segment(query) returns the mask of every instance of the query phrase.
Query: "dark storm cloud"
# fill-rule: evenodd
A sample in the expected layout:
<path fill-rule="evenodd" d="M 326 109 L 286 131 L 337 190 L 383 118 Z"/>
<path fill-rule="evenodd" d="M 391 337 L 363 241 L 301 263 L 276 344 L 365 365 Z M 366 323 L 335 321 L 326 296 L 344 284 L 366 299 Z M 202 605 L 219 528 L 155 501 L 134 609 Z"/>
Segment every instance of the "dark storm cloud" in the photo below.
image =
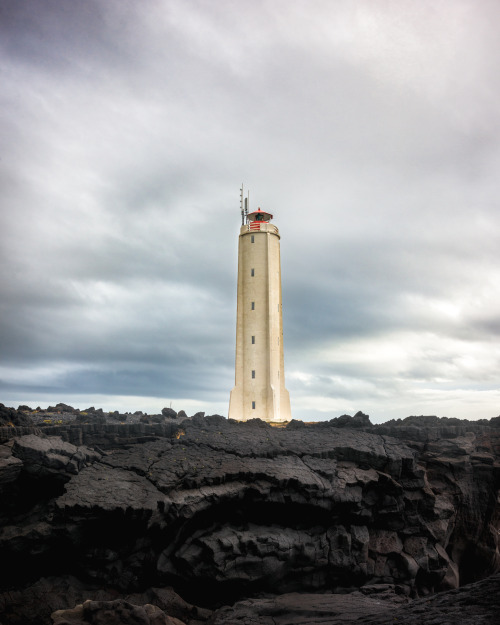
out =
<path fill-rule="evenodd" d="M 84 75 L 89 60 L 96 59 L 103 64 L 125 67 L 129 67 L 137 57 L 134 51 L 134 45 L 136 23 L 134 19 L 139 9 L 136 3 L 127 1 L 104 3 L 94 0 L 76 0 L 70 3 L 60 2 L 60 0 L 22 0 L 18 2 L 12 2 L 2 1 L 0 8 L 1 21 L 0 26 L 4 50 L 10 57 L 19 59 L 23 63 L 36 66 L 43 72 L 69 73 L 73 75 L 80 72 Z"/>
<path fill-rule="evenodd" d="M 0 0 L 0 50 L 3 60 L 0 174 L 2 193 L 1 227 L 0 376 L 3 397 L 21 402 L 37 393 L 49 402 L 77 396 L 121 397 L 130 395 L 206 403 L 199 408 L 225 413 L 233 369 L 239 184 L 251 189 L 251 204 L 273 211 L 282 236 L 282 254 L 286 372 L 295 416 L 323 418 L 362 408 L 378 418 L 428 411 L 456 416 L 492 416 L 498 401 L 498 331 L 500 279 L 497 260 L 500 237 L 497 184 L 500 155 L 499 87 L 496 63 L 500 48 L 495 26 L 500 15 L 496 2 L 384 3 L 315 2 L 170 2 Z"/>

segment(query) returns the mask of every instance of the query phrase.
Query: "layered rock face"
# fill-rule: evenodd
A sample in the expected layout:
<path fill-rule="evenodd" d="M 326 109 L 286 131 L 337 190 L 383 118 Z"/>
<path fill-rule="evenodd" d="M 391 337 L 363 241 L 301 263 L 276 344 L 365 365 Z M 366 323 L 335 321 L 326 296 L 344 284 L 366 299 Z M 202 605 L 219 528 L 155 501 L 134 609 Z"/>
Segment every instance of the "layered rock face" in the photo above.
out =
<path fill-rule="evenodd" d="M 2 490 L 0 545 L 1 576 L 0 623 L 51 622 L 50 612 L 94 600 L 124 600 L 161 607 L 151 589 L 172 587 L 187 603 L 169 616 L 193 623 L 209 619 L 210 611 L 262 593 L 361 593 L 364 598 L 389 596 L 404 601 L 486 577 L 500 569 L 499 548 L 500 429 L 469 425 L 445 438 L 430 431 L 404 440 L 396 425 L 381 435 L 360 418 L 353 429 L 349 423 L 306 426 L 292 423 L 288 429 L 275 429 L 262 422 L 233 423 L 221 417 L 195 417 L 182 421 L 141 427 L 141 436 L 104 436 L 105 429 L 87 434 L 85 446 L 70 443 L 71 436 L 20 436 L 0 446 L 0 482 Z M 231 622 L 224 609 L 210 617 L 215 622 Z M 145 618 L 160 619 L 158 611 L 140 612 Z M 88 605 L 77 614 L 94 614 Z M 43 594 L 44 606 L 36 601 Z"/>

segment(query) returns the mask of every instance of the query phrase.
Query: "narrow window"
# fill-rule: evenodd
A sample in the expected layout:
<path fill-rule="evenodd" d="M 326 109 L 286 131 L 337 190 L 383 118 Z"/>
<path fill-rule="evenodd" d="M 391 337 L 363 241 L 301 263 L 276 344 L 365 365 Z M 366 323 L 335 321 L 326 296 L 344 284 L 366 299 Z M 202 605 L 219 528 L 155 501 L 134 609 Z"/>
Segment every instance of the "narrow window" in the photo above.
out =
<path fill-rule="evenodd" d="M 251 235 L 251 243 L 254 243 L 254 235 Z"/>
<path fill-rule="evenodd" d="M 252 338 L 252 344 L 255 344 L 255 336 L 250 337 Z"/>
<path fill-rule="evenodd" d="M 254 277 L 255 273 L 255 272 L 254 268 L 251 268 L 251 277 Z"/>
<path fill-rule="evenodd" d="M 252 401 L 252 409 L 255 409 L 255 401 Z"/>
<path fill-rule="evenodd" d="M 255 310 L 255 302 L 252 301 L 251 304 L 251 310 Z"/>
<path fill-rule="evenodd" d="M 255 370 L 252 370 L 252 379 L 255 379 Z"/>

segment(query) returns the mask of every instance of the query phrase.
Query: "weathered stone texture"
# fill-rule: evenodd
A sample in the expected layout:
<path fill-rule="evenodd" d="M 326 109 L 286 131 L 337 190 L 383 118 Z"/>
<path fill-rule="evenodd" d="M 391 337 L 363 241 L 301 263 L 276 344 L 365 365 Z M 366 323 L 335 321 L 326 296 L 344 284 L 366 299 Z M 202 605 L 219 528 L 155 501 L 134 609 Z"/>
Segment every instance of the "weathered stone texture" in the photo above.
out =
<path fill-rule="evenodd" d="M 256 594 L 331 593 L 316 603 L 310 621 L 279 620 L 284 600 L 270 599 L 275 622 L 338 622 L 317 620 L 324 604 L 331 607 L 341 592 L 344 612 L 357 591 L 367 606 L 382 595 L 406 601 L 483 578 L 500 569 L 499 550 L 500 511 L 498 500 L 500 477 L 498 429 L 453 432 L 450 439 L 421 435 L 407 441 L 362 430 L 364 419 L 354 428 L 321 425 L 275 429 L 262 422 L 235 423 L 218 416 L 196 416 L 176 424 L 116 425 L 121 437 L 113 439 L 109 429 L 93 424 L 94 448 L 75 444 L 56 436 L 27 435 L 0 446 L 0 486 L 3 490 L 0 536 L 0 612 L 1 623 L 34 622 L 37 608 L 39 622 L 49 623 L 50 612 L 93 601 L 123 600 L 135 606 L 155 604 L 165 613 L 141 611 L 141 618 L 160 623 L 162 618 L 178 618 L 185 623 L 206 620 L 211 613 L 171 613 L 145 594 L 146 589 L 173 586 L 187 602 L 214 608 L 239 600 L 257 611 Z M 41 578 L 52 581 L 45 602 L 49 608 L 33 604 Z M 98 610 L 91 619 L 83 608 L 61 618 L 99 621 Z M 61 592 L 62 579 L 72 580 L 71 591 Z M 98 596 L 99 589 L 112 589 L 115 595 Z M 294 610 L 296 620 L 308 615 Z M 16 610 L 26 618 L 15 621 Z M 225 619 L 221 610 L 213 618 Z"/>

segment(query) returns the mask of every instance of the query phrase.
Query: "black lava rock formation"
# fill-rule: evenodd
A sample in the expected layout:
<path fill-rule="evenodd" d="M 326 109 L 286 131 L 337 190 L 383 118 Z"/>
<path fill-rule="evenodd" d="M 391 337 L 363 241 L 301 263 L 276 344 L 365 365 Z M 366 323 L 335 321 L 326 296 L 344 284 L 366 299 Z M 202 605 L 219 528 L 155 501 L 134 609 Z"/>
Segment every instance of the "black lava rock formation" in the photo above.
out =
<path fill-rule="evenodd" d="M 500 502 L 500 427 L 498 422 L 453 422 L 424 418 L 373 426 L 363 413 L 318 424 L 291 422 L 287 428 L 276 429 L 258 419 L 244 424 L 201 413 L 185 420 L 165 409 L 159 419 L 132 423 L 108 415 L 104 421 L 56 421 L 45 427 L 13 425 L 0 428 L 0 623 L 187 623 L 274 623 L 394 623 L 394 618 L 424 624 L 433 609 L 440 619 L 447 604 L 451 614 L 468 614 L 468 624 L 487 615 L 484 598 L 499 586 Z M 472 612 L 456 607 L 469 600 Z"/>

